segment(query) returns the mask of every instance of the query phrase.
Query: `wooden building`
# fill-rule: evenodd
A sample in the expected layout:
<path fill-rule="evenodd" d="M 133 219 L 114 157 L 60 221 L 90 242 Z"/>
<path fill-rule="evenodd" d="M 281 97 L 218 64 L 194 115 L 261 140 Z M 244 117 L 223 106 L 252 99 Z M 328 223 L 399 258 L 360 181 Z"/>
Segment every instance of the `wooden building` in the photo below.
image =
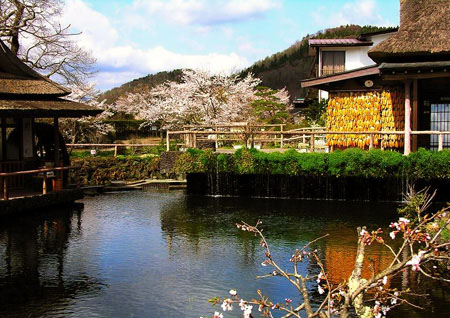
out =
<path fill-rule="evenodd" d="M 309 44 L 310 48 L 315 49 L 315 55 L 314 76 L 319 77 L 352 70 L 376 64 L 368 55 L 368 51 L 373 47 L 385 40 L 391 35 L 397 32 L 398 28 L 389 28 L 381 31 L 361 34 L 358 38 L 326 39 L 310 39 Z M 318 96 L 319 100 L 328 98 L 328 93 L 319 89 Z"/>
<path fill-rule="evenodd" d="M 361 132 L 371 131 L 392 132 L 392 134 L 380 134 L 370 141 L 368 135 L 329 135 L 327 139 L 330 146 L 339 148 L 354 147 L 367 148 L 371 146 L 402 151 L 406 154 L 421 147 L 437 150 L 443 148 L 450 148 L 450 71 L 450 0 L 400 0 L 400 26 L 398 31 L 369 50 L 368 55 L 376 64 L 348 71 L 302 81 L 302 87 L 316 88 L 329 92 L 328 120 L 327 127 L 328 131 L 338 131 Z"/>
<path fill-rule="evenodd" d="M 59 190 L 65 187 L 65 170 L 70 164 L 64 141 L 59 131 L 58 119 L 65 117 L 78 117 L 97 114 L 102 111 L 84 104 L 74 102 L 61 98 L 71 93 L 70 91 L 34 71 L 17 58 L 1 40 L 0 43 L 0 173 L 2 198 L 7 199 L 15 193 L 22 195 L 36 192 L 37 187 L 41 187 L 41 191 Z"/>

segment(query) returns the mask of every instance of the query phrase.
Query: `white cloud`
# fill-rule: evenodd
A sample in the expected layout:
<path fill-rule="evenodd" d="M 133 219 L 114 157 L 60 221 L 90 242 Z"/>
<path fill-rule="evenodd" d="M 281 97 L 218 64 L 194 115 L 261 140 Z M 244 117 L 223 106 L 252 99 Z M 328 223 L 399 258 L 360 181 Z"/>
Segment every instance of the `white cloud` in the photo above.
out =
<path fill-rule="evenodd" d="M 213 25 L 231 22 L 242 21 L 252 19 L 263 16 L 266 12 L 279 6 L 278 1 L 272 0 L 174 0 L 157 0 L 153 1 L 143 0 L 136 0 L 131 7 L 131 12 L 142 12 L 143 8 L 151 18 L 156 15 L 162 16 L 167 20 L 177 24 L 188 25 L 194 24 L 199 25 Z"/>
<path fill-rule="evenodd" d="M 204 69 L 214 73 L 229 73 L 249 66 L 249 60 L 234 53 L 224 54 L 215 53 L 203 54 L 184 54 L 172 51 L 160 46 L 149 48 L 139 48 L 125 43 L 109 19 L 105 16 L 94 10 L 81 0 L 67 0 L 63 22 L 71 25 L 82 33 L 79 37 L 79 45 L 92 52 L 98 63 L 99 69 L 96 79 L 100 89 L 106 89 L 147 74 L 179 68 Z"/>
<path fill-rule="evenodd" d="M 129 46 L 116 46 L 106 51 L 99 59 L 100 64 L 104 65 L 108 65 L 118 69 L 124 68 L 138 72 L 146 72 L 148 73 L 179 68 L 203 69 L 208 70 L 214 73 L 227 73 L 235 69 L 240 69 L 249 65 L 248 61 L 234 53 L 226 54 L 222 54 L 214 53 L 202 55 L 191 55 L 176 53 L 159 46 L 149 49 L 136 49 Z"/>
<path fill-rule="evenodd" d="M 392 24 L 384 19 L 379 12 L 379 8 L 375 0 L 356 0 L 351 2 L 347 2 L 342 5 L 339 10 L 332 10 L 325 6 L 321 6 L 311 14 L 314 20 L 318 25 L 328 27 L 334 27 L 342 25 L 353 24 L 365 25 L 390 26 Z"/>
<path fill-rule="evenodd" d="M 90 47 L 97 46 L 104 47 L 109 45 L 109 43 L 113 43 L 119 39 L 118 32 L 113 27 L 107 17 L 92 9 L 81 0 L 67 0 L 64 9 L 63 22 L 69 24 L 74 28 L 81 31 L 82 33 L 80 44 L 86 47 Z"/>

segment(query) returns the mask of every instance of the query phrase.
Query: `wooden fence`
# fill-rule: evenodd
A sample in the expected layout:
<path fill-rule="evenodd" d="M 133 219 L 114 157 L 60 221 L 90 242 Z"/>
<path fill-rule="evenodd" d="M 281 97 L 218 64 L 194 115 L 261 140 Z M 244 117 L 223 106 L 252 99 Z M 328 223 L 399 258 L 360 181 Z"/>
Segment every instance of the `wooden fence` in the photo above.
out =
<path fill-rule="evenodd" d="M 147 147 L 158 146 L 161 144 L 159 143 L 147 143 L 145 144 L 66 144 L 67 147 L 70 148 L 93 149 L 91 148 L 103 148 L 114 149 L 114 156 L 116 157 L 118 153 L 118 148 L 122 147 L 129 148 L 134 148 Z"/>
<path fill-rule="evenodd" d="M 186 141 L 185 146 L 188 147 L 197 148 L 197 141 L 207 141 L 214 142 L 217 150 L 220 142 L 225 142 L 242 141 L 246 142 L 250 141 L 252 147 L 256 142 L 274 142 L 279 143 L 279 147 L 283 148 L 285 144 L 295 142 L 296 144 L 300 140 L 309 146 L 309 150 L 313 152 L 317 149 L 317 141 L 321 139 L 321 145 L 326 145 L 326 137 L 329 135 L 361 135 L 368 136 L 370 141 L 369 145 L 369 149 L 374 148 L 374 143 L 375 135 L 405 135 L 405 131 L 361 131 L 357 132 L 353 131 L 328 131 L 315 128 L 300 129 L 285 131 L 260 131 L 244 130 L 234 131 L 212 130 L 195 130 L 167 131 L 166 138 L 166 148 L 169 150 L 171 136 L 178 136 Z M 443 150 L 444 139 L 444 135 L 450 135 L 450 131 L 411 131 L 410 135 L 438 135 L 438 151 Z"/>

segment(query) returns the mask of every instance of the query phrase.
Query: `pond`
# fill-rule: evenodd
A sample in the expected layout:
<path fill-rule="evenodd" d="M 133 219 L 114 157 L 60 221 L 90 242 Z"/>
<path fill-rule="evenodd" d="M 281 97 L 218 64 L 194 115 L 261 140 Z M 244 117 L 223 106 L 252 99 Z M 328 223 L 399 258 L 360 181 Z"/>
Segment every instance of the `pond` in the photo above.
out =
<path fill-rule="evenodd" d="M 38 211 L 29 217 L 0 223 L 0 317 L 197 317 L 209 315 L 215 311 L 207 301 L 215 296 L 227 296 L 229 289 L 237 289 L 241 297 L 254 298 L 258 289 L 276 301 L 289 297 L 296 301 L 300 300 L 291 286 L 278 277 L 256 280 L 254 276 L 268 273 L 266 268 L 261 266 L 264 256 L 256 238 L 248 233 L 239 231 L 235 224 L 242 221 L 254 223 L 260 218 L 274 255 L 287 269 L 290 256 L 295 249 L 328 232 L 329 237 L 314 244 L 328 269 L 331 280 L 339 282 L 349 275 L 356 250 L 356 227 L 363 225 L 385 228 L 396 216 L 396 205 L 392 204 L 237 198 L 188 196 L 182 192 L 134 192 L 108 194 L 84 199 L 81 204 L 49 211 Z M 430 283 L 408 271 L 390 283 L 402 288 L 408 282 L 416 290 L 431 296 L 416 300 L 436 317 L 448 317 L 446 310 L 450 304 L 445 286 Z M 375 245 L 369 252 L 374 267 L 381 268 L 389 259 L 388 252 Z M 400 306 L 390 317 L 419 317 L 424 314 L 421 310 Z M 300 271 L 314 275 L 318 273 L 317 266 L 305 262 Z M 313 283 L 310 288 L 317 302 L 320 297 Z M 371 269 L 365 268 L 367 276 Z M 236 311 L 234 317 L 240 317 Z"/>

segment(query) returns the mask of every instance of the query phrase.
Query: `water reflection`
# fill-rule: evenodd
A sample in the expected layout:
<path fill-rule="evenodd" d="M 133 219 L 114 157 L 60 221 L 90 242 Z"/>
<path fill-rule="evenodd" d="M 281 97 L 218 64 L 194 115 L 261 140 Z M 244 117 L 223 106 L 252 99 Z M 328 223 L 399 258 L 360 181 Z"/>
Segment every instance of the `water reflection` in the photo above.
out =
<path fill-rule="evenodd" d="M 314 244 L 331 273 L 332 281 L 339 282 L 349 275 L 356 254 L 356 227 L 369 224 L 375 228 L 386 227 L 395 214 L 396 205 L 292 200 L 205 197 L 187 196 L 181 192 L 137 192 L 111 194 L 83 199 L 85 209 L 62 209 L 53 212 L 37 213 L 30 218 L 2 223 L 0 227 L 0 317 L 199 317 L 212 312 L 208 299 L 226 294 L 229 289 L 237 289 L 244 298 L 253 298 L 257 289 L 279 302 L 286 296 L 300 302 L 298 293 L 287 283 L 277 278 L 256 281 L 255 275 L 264 274 L 267 269 L 261 266 L 264 256 L 255 237 L 236 228 L 235 223 L 243 221 L 253 223 L 262 218 L 266 235 L 272 247 L 272 252 L 284 268 L 289 268 L 289 257 L 295 249 L 328 232 L 330 237 Z M 428 305 L 433 308 L 436 317 L 447 317 L 443 313 L 448 303 L 445 289 L 437 288 L 431 284 L 419 285 L 429 289 L 433 301 Z M 374 245 L 368 252 L 372 260 L 363 271 L 366 276 L 371 274 L 370 266 L 385 267 L 385 251 Z M 318 274 L 318 268 L 314 264 L 306 263 L 301 266 L 301 273 Z M 405 309 L 394 317 L 409 317 L 419 313 Z M 406 280 L 415 286 L 420 277 L 405 276 Z M 402 287 L 400 278 L 392 283 Z M 314 295 L 315 286 L 310 287 Z"/>
<path fill-rule="evenodd" d="M 329 272 L 329 278 L 334 283 L 340 283 L 350 276 L 356 256 L 357 227 L 368 224 L 372 227 L 387 227 L 388 223 L 396 214 L 397 205 L 389 204 L 368 205 L 363 203 L 264 199 L 252 199 L 197 197 L 191 196 L 180 202 L 165 206 L 161 213 L 161 228 L 166 238 L 169 254 L 176 256 L 190 252 L 200 259 L 204 256 L 214 243 L 228 251 L 224 256 L 228 260 L 234 255 L 243 263 L 255 268 L 256 273 L 263 274 L 260 264 L 263 259 L 263 252 L 259 246 L 259 240 L 249 233 L 239 231 L 234 224 L 243 220 L 253 224 L 259 219 L 263 220 L 263 226 L 273 254 L 284 268 L 290 268 L 289 257 L 294 250 L 325 234 L 331 235 L 311 246 L 317 248 Z M 363 268 L 363 276 L 369 278 L 374 270 L 378 271 L 387 266 L 392 259 L 387 250 L 378 245 L 368 248 L 367 255 L 370 260 Z M 301 274 L 318 275 L 318 267 L 314 264 L 307 262 L 300 267 Z M 309 287 L 312 292 L 315 287 L 312 283 Z M 280 287 L 289 287 L 282 282 Z M 276 288 L 271 282 L 270 288 Z"/>
<path fill-rule="evenodd" d="M 16 313 L 18 317 L 24 316 L 20 306 L 31 306 L 39 309 L 39 314 L 43 315 L 54 310 L 53 304 L 63 304 L 82 294 L 97 292 L 101 285 L 98 280 L 86 274 L 68 278 L 65 274 L 65 254 L 69 241 L 75 238 L 81 234 L 81 227 L 82 205 L 74 205 L 74 206 L 44 213 L 36 213 L 20 219 L 9 221 L 4 220 L 0 226 L 0 316 L 7 315 L 14 316 Z"/>

